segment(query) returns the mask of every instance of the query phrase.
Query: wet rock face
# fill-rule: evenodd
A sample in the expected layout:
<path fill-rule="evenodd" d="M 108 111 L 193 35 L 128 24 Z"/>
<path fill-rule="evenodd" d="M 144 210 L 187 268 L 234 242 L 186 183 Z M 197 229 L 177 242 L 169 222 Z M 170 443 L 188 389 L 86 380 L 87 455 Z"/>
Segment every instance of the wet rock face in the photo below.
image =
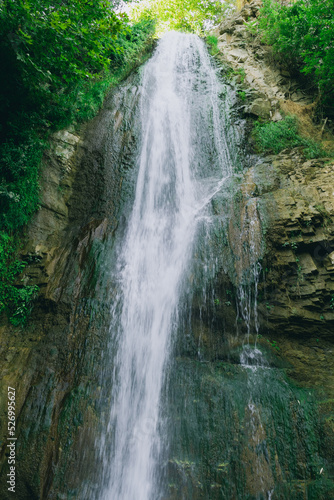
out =
<path fill-rule="evenodd" d="M 332 259 L 334 247 L 334 205 L 333 201 L 334 181 L 334 162 L 330 160 L 302 160 L 297 153 L 266 159 L 262 164 L 255 166 L 250 173 L 254 181 L 254 191 L 258 196 L 258 205 L 267 247 L 266 254 L 266 272 L 264 288 L 271 308 L 265 315 L 262 307 L 261 311 L 267 318 L 267 329 L 283 329 L 286 334 L 309 336 L 321 336 L 328 339 L 333 339 L 334 313 L 334 271 Z"/>
<path fill-rule="evenodd" d="M 1 347 L 0 360 L 2 377 L 1 392 L 1 412 L 7 405 L 7 385 L 16 388 L 17 444 L 17 475 L 16 498 L 80 498 L 82 488 L 93 475 L 92 464 L 97 463 L 94 448 L 97 425 L 97 402 L 100 398 L 99 368 L 108 313 L 104 297 L 100 294 L 101 282 L 107 275 L 107 268 L 101 267 L 102 254 L 113 242 L 113 233 L 126 213 L 126 204 L 131 202 L 133 186 L 131 182 L 136 135 L 134 124 L 139 95 L 139 90 L 135 76 L 106 99 L 104 107 L 96 118 L 78 132 L 72 129 L 55 133 L 43 160 L 41 185 L 42 189 L 41 207 L 29 227 L 21 257 L 30 262 L 23 277 L 26 282 L 40 286 L 40 293 L 27 328 L 21 332 L 4 323 L 0 328 Z M 7 420 L 5 415 L 1 420 L 1 498 L 12 498 L 6 487 L 7 461 Z M 126 99 L 127 107 L 122 106 Z"/>
<path fill-rule="evenodd" d="M 275 354 L 289 363 L 288 373 L 300 384 L 320 390 L 323 396 L 332 397 L 334 384 L 332 373 L 333 332 L 334 322 L 334 271 L 332 262 L 334 241 L 334 205 L 333 201 L 334 183 L 334 161 L 328 159 L 304 160 L 297 149 L 290 153 L 284 152 L 279 155 L 266 157 L 245 173 L 238 196 L 239 206 L 235 213 L 237 219 L 244 213 L 245 207 L 256 206 L 256 218 L 262 243 L 257 251 L 262 267 L 258 285 L 257 305 L 261 335 L 271 344 L 276 341 L 279 348 Z M 230 234 L 230 245 L 235 253 L 244 246 L 245 234 L 232 219 Z M 247 263 L 241 252 L 234 266 Z"/>
<path fill-rule="evenodd" d="M 297 150 L 263 158 L 245 172 L 232 193 L 232 212 L 228 232 L 228 244 L 220 245 L 225 261 L 229 252 L 231 264 L 208 285 L 205 302 L 200 295 L 194 297 L 191 328 L 194 345 L 184 339 L 188 328 L 181 328 L 180 336 L 185 342 L 179 343 L 167 396 L 170 410 L 170 447 L 166 468 L 168 490 L 165 497 L 171 500 L 190 498 L 220 500 L 231 498 L 247 498 L 253 500 L 264 498 L 298 500 L 302 498 L 325 500 L 334 496 L 333 418 L 334 412 L 333 301 L 334 188 L 334 161 L 326 159 L 305 160 Z M 266 365 L 243 365 L 241 353 L 247 343 L 246 329 L 235 309 L 238 302 L 237 290 L 252 262 L 251 245 L 262 266 L 258 284 L 257 307 L 259 318 L 259 335 L 256 348 L 265 355 Z M 255 326 L 252 322 L 249 340 L 254 349 Z M 225 212 L 219 208 L 220 201 L 216 199 L 217 215 Z"/>
<path fill-rule="evenodd" d="M 299 156 L 298 151 L 293 151 L 289 154 L 285 153 L 267 158 L 248 172 L 249 179 L 253 180 L 252 191 L 256 198 L 265 246 L 262 263 L 263 274 L 259 284 L 258 309 L 261 320 L 261 334 L 272 342 L 276 341 L 279 348 L 277 355 L 289 363 L 288 374 L 301 386 L 315 388 L 321 401 L 333 398 L 334 377 L 333 379 L 334 273 L 332 260 L 334 241 L 334 205 L 333 201 L 334 173 L 334 161 L 323 159 L 306 161 Z M 333 439 L 333 427 L 328 425 L 334 412 L 333 404 L 326 406 L 324 424 L 330 440 Z M 319 412 L 323 414 L 323 405 L 320 401 Z"/>
<path fill-rule="evenodd" d="M 244 268 L 249 266 L 243 247 L 251 248 L 251 240 L 243 222 L 256 207 L 253 218 L 261 233 L 262 245 L 254 238 L 262 268 L 257 299 L 262 333 L 295 342 L 303 349 L 303 344 L 306 340 L 318 345 L 320 337 L 324 343 L 333 341 L 334 302 L 333 247 L 334 243 L 333 224 L 334 163 L 329 159 L 305 160 L 298 149 L 278 155 L 265 157 L 244 174 L 241 184 L 234 194 L 235 208 L 229 227 L 229 245 L 234 256 L 234 272 L 228 271 L 230 278 L 237 287 Z M 319 132 L 312 122 L 312 111 L 315 97 L 300 89 L 300 83 L 291 77 L 294 68 L 287 69 L 274 61 L 269 47 L 264 46 L 252 31 L 250 23 L 255 23 L 262 2 L 256 0 L 245 4 L 243 8 L 221 24 L 217 31 L 220 52 L 217 57 L 235 71 L 247 94 L 244 111 L 251 115 L 275 121 L 280 120 L 285 113 L 297 114 L 305 132 L 316 136 Z M 310 375 L 300 374 L 300 363 L 291 355 L 291 360 L 298 365 L 298 379 L 311 380 Z M 320 351 L 329 360 L 327 347 Z M 326 364 L 317 358 L 324 371 Z M 325 383 L 330 391 L 330 383 Z"/>
<path fill-rule="evenodd" d="M 334 162 L 330 159 L 305 160 L 299 149 L 263 158 L 242 174 L 240 181 L 231 186 L 231 213 L 225 202 L 216 199 L 217 216 L 229 214 L 230 223 L 220 234 L 222 262 L 228 262 L 207 289 L 207 296 L 212 298 L 201 304 L 201 315 L 196 314 L 200 301 L 194 303 L 192 330 L 195 347 L 180 349 L 175 368 L 179 383 L 171 384 L 170 405 L 175 405 L 168 473 L 170 484 L 168 499 L 185 498 L 190 490 L 193 498 L 250 498 L 294 499 L 311 498 L 324 500 L 334 497 L 334 424 L 333 330 L 334 324 Z M 253 2 L 219 26 L 218 39 L 219 59 L 233 69 L 247 94 L 246 113 L 263 119 L 280 120 L 285 111 L 305 117 L 312 131 L 312 97 L 302 91 L 287 69 L 274 64 L 268 47 L 262 46 L 245 25 L 245 20 L 255 20 L 261 2 Z M 261 264 L 256 300 L 259 325 L 257 345 L 266 355 L 276 374 L 269 371 L 256 381 L 240 367 L 240 349 L 245 340 L 246 326 L 240 317 L 240 303 L 237 291 L 246 276 L 251 277 L 251 247 Z M 251 316 L 250 343 L 254 343 L 255 323 Z M 256 227 L 256 234 L 251 231 L 251 226 Z"/>
<path fill-rule="evenodd" d="M 334 210 L 333 197 L 334 161 L 329 159 L 305 160 L 296 149 L 290 153 L 284 152 L 279 155 L 265 157 L 246 172 L 234 197 L 237 202 L 231 221 L 229 231 L 229 242 L 234 254 L 238 254 L 235 264 L 238 278 L 249 263 L 243 254 L 242 246 L 247 243 L 247 256 L 250 243 L 256 248 L 256 257 L 262 261 L 263 273 L 259 285 L 258 308 L 263 318 L 263 328 L 271 330 L 283 330 L 286 334 L 306 336 L 319 335 L 328 340 L 332 339 L 332 332 L 334 317 L 334 276 L 333 261 L 334 239 Z M 251 215 L 252 226 L 256 225 L 256 231 L 250 235 L 244 230 L 243 219 L 247 213 Z"/>
<path fill-rule="evenodd" d="M 287 381 L 284 371 L 277 368 L 258 368 L 256 372 L 228 362 L 203 363 L 194 360 L 178 359 L 174 368 L 175 380 L 171 387 L 169 404 L 174 410 L 170 425 L 171 447 L 167 469 L 169 490 L 165 498 L 187 500 L 191 491 L 191 498 L 219 500 L 236 498 L 254 500 L 264 498 L 297 500 L 301 498 L 324 499 L 331 498 L 333 494 L 333 484 L 328 478 L 329 470 L 323 456 L 325 440 L 322 431 L 322 426 L 313 396 L 309 391 L 298 389 Z M 326 467 L 326 476 L 321 475 Z M 319 455 L 319 443 L 322 448 Z"/>

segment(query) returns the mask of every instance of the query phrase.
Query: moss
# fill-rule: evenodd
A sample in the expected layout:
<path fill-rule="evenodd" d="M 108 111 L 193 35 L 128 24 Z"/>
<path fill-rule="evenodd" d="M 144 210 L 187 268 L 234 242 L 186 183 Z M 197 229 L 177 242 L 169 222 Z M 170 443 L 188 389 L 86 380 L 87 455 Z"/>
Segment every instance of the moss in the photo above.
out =
<path fill-rule="evenodd" d="M 218 39 L 216 36 L 212 35 L 208 35 L 206 38 L 206 41 L 209 46 L 209 51 L 212 56 L 214 56 L 219 53 L 218 44 Z"/>
<path fill-rule="evenodd" d="M 309 390 L 299 388 L 286 377 L 284 370 L 275 368 L 254 371 L 227 362 L 201 363 L 180 358 L 173 369 L 169 403 L 172 409 L 173 426 L 170 430 L 172 438 L 171 451 L 173 464 L 191 463 L 191 467 L 186 467 L 186 475 L 177 467 L 170 467 L 168 476 L 171 483 L 179 485 L 179 490 L 192 491 L 196 498 L 222 499 L 235 497 L 242 498 L 257 498 L 273 488 L 278 498 L 300 499 L 300 491 L 307 489 L 310 498 L 327 499 L 332 491 L 332 481 L 319 478 L 319 472 L 326 462 L 326 458 L 319 456 L 322 440 L 323 424 L 318 412 L 315 394 Z"/>

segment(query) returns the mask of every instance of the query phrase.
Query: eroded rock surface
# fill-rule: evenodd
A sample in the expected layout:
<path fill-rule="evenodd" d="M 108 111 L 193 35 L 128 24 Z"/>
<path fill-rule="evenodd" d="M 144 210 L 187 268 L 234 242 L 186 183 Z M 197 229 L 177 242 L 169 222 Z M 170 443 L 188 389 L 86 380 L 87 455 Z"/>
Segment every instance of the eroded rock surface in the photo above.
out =
<path fill-rule="evenodd" d="M 27 327 L 21 331 L 3 323 L 0 329 L 1 346 L 0 363 L 2 376 L 1 393 L 1 499 L 12 498 L 12 493 L 6 489 L 7 459 L 7 385 L 16 388 L 16 459 L 17 476 L 15 499 L 80 498 L 85 485 L 93 476 L 96 460 L 94 444 L 98 428 L 97 403 L 100 399 L 100 364 L 104 341 L 103 334 L 108 305 L 99 291 L 100 284 L 108 272 L 108 262 L 101 266 L 101 255 L 112 243 L 112 236 L 121 219 L 122 207 L 131 201 L 131 172 L 135 140 L 134 123 L 140 90 L 134 76 L 128 81 L 108 97 L 100 114 L 78 132 L 71 129 L 55 133 L 43 160 L 41 183 L 42 193 L 40 208 L 30 224 L 25 237 L 26 244 L 22 251 L 22 257 L 30 262 L 21 278 L 27 283 L 40 286 L 39 296 Z"/>
<path fill-rule="evenodd" d="M 250 248 L 249 230 L 241 222 L 248 219 L 261 228 L 252 238 L 263 268 L 259 285 L 258 310 L 261 316 L 261 329 L 274 337 L 299 339 L 300 345 L 306 340 L 322 338 L 324 342 L 333 342 L 334 310 L 334 277 L 333 273 L 334 219 L 333 203 L 334 189 L 334 162 L 329 158 L 306 160 L 299 149 L 261 158 L 259 162 L 245 173 L 234 195 L 235 214 L 231 219 L 229 230 L 230 246 L 234 255 L 234 283 L 248 265 L 246 254 L 242 249 L 242 244 Z M 291 77 L 291 71 L 274 61 L 270 47 L 263 46 L 252 27 L 256 21 L 261 4 L 261 0 L 253 0 L 219 26 L 217 30 L 220 51 L 217 57 L 231 68 L 243 86 L 247 95 L 244 113 L 276 122 L 286 113 L 296 114 L 302 121 L 303 131 L 309 127 L 309 133 L 319 134 L 312 120 L 312 111 L 317 97 L 300 89 L 300 83 Z M 260 230 L 263 245 L 256 241 Z M 251 218 L 249 210 L 254 210 L 256 205 L 256 211 Z M 331 381 L 325 384 L 331 392 Z"/>

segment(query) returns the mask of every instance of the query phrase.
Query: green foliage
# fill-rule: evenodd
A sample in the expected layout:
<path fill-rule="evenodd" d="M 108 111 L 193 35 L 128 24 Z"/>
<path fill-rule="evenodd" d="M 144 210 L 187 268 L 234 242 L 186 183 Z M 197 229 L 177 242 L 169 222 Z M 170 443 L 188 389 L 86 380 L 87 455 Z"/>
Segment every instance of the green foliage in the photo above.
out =
<path fill-rule="evenodd" d="M 246 92 L 244 91 L 238 91 L 237 93 L 239 97 L 242 101 L 246 101 Z"/>
<path fill-rule="evenodd" d="M 246 22 L 245 21 L 244 25 L 249 33 L 253 35 L 257 35 L 258 33 L 258 25 L 257 20 L 250 20 Z"/>
<path fill-rule="evenodd" d="M 16 282 L 25 265 L 15 257 L 19 246 L 19 233 L 39 205 L 39 172 L 41 159 L 50 133 L 71 124 L 92 118 L 98 111 L 110 86 L 117 83 L 136 66 L 152 43 L 154 24 L 151 19 L 132 24 L 125 14 L 115 14 L 114 3 L 100 0 L 0 0 L 0 56 L 2 64 L 0 79 L 0 279 L 0 312 L 5 310 L 14 324 L 23 325 L 29 311 L 31 301 L 36 293 L 36 286 L 21 285 Z"/>
<path fill-rule="evenodd" d="M 206 41 L 209 46 L 209 51 L 212 56 L 215 56 L 219 51 L 217 44 L 218 46 L 218 40 L 216 36 L 212 35 L 208 35 L 206 38 Z"/>
<path fill-rule="evenodd" d="M 23 327 L 31 310 L 32 303 L 38 291 L 38 287 L 29 285 L 16 285 L 17 278 L 27 264 L 16 257 L 19 240 L 19 232 L 23 225 L 27 223 L 38 206 L 39 194 L 39 187 L 38 183 L 40 162 L 45 144 L 32 133 L 29 137 L 22 137 L 22 144 L 15 144 L 14 139 L 3 143 L 0 147 L 0 211 L 1 215 L 0 228 L 0 313 L 6 311 L 12 324 Z"/>
<path fill-rule="evenodd" d="M 38 179 L 39 175 L 39 166 L 44 146 L 44 143 L 35 137 L 29 137 L 26 141 L 17 146 L 13 141 L 3 143 L 0 147 L 0 174 L 1 178 L 0 191 L 0 209 L 2 216 L 0 224 L 0 230 L 6 230 L 10 231 L 18 228 L 27 223 L 38 205 L 39 193 Z"/>
<path fill-rule="evenodd" d="M 130 16 L 137 21 L 143 19 L 152 19 L 157 21 L 157 34 L 158 36 L 167 31 L 174 30 L 195 33 L 201 36 L 214 25 L 229 11 L 234 10 L 234 0 L 226 0 L 224 3 L 217 0 L 150 0 L 140 3 L 134 7 Z"/>
<path fill-rule="evenodd" d="M 125 22 L 110 8 L 110 4 L 101 0 L 69 0 L 65 2 L 60 0 L 4 0 L 0 12 L 0 34 L 7 37 L 7 48 L 16 59 L 18 70 L 22 77 L 23 81 L 28 83 L 30 90 L 43 97 L 83 78 L 91 78 L 98 73 L 109 67 L 113 58 L 121 49 L 115 42 L 117 35 L 127 29 Z"/>
<path fill-rule="evenodd" d="M 334 307 L 334 295 L 332 295 L 330 299 L 330 306 L 329 304 L 330 309 L 332 309 L 333 311 Z"/>
<path fill-rule="evenodd" d="M 270 345 L 273 349 L 280 350 L 280 348 L 277 344 L 277 341 L 275 340 L 270 340 L 267 338 L 263 337 L 263 335 L 262 334 L 258 334 L 257 337 L 259 340 L 263 339 L 261 340 L 265 341 L 270 344 Z M 266 307 L 269 312 L 271 311 L 271 309 L 275 306 L 269 305 L 271 304 L 266 303 Z"/>
<path fill-rule="evenodd" d="M 0 6 L 0 53 L 3 63 L 3 69 L 0 81 L 0 109 L 1 123 L 0 134 L 5 138 L 21 129 L 23 117 L 36 131 L 62 124 L 64 116 L 68 116 L 68 110 L 74 102 L 80 103 L 83 93 L 105 93 L 102 82 L 110 76 L 110 72 L 131 62 L 153 32 L 152 22 L 141 23 L 133 26 L 125 14 L 115 14 L 110 3 L 102 0 L 55 0 L 19 0 L 15 1 L 5 0 Z"/>
<path fill-rule="evenodd" d="M 153 21 L 143 20 L 130 26 L 127 31 L 119 33 L 115 42 L 118 45 L 119 49 L 113 58 L 113 67 L 107 71 L 103 71 L 94 78 L 88 80 L 84 79 L 80 80 L 68 88 L 66 92 L 61 92 L 56 101 L 50 102 L 48 107 L 45 111 L 47 123 L 53 127 L 62 128 L 74 122 L 80 122 L 85 121 L 95 116 L 102 104 L 105 96 L 111 86 L 115 85 L 128 75 L 133 68 L 142 63 L 144 55 L 152 45 L 152 39 L 155 27 Z"/>
<path fill-rule="evenodd" d="M 319 89 L 323 103 L 333 114 L 334 78 L 334 16 L 333 5 L 329 2 L 322 0 L 299 0 L 290 4 L 285 4 L 270 0 L 264 0 L 259 19 L 259 28 L 263 41 L 272 45 L 276 54 L 280 55 L 285 62 L 298 67 L 300 71 L 310 76 Z"/>
<path fill-rule="evenodd" d="M 0 313 L 6 310 L 9 314 L 11 323 L 17 326 L 24 326 L 31 309 L 33 299 L 37 296 L 38 289 L 36 285 L 18 287 L 13 284 L 17 277 L 25 267 L 26 263 L 14 257 L 16 248 L 14 238 L 2 231 L 0 234 Z"/>
<path fill-rule="evenodd" d="M 117 64 L 123 66 L 131 63 L 131 66 L 134 61 L 141 63 L 142 62 L 140 56 L 141 52 L 147 44 L 147 39 L 154 35 L 155 29 L 155 21 L 148 19 L 141 19 L 130 27 L 132 29 L 120 34 L 117 39 L 120 49 L 117 55 L 116 60 Z"/>
<path fill-rule="evenodd" d="M 236 81 L 241 84 L 244 83 L 246 75 L 244 68 L 240 68 L 236 70 L 232 70 L 230 73 L 230 76 L 235 78 L 235 82 Z"/>
<path fill-rule="evenodd" d="M 262 123 L 258 122 L 255 124 L 254 133 L 260 152 L 269 151 L 277 154 L 285 149 L 299 146 L 303 147 L 304 153 L 307 158 L 315 158 L 324 155 L 324 153 L 318 143 L 312 140 L 301 137 L 298 133 L 298 124 L 297 119 L 293 116 L 286 116 L 283 120 L 276 122 L 270 122 Z"/>

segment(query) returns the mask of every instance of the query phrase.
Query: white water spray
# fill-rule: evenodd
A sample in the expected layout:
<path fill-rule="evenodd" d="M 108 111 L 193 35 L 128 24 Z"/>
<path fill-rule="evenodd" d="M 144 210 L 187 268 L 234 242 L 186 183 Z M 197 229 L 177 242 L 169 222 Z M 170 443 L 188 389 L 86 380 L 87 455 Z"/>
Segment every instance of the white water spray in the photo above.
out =
<path fill-rule="evenodd" d="M 105 486 L 101 495 L 102 500 L 158 500 L 162 496 L 156 481 L 156 472 L 164 443 L 160 433 L 162 419 L 160 401 L 166 366 L 169 358 L 172 335 L 176 325 L 178 302 L 189 263 L 200 212 L 205 208 L 231 171 L 231 163 L 223 130 L 224 126 L 218 104 L 219 83 L 202 41 L 196 36 L 170 32 L 161 41 L 155 54 L 146 66 L 143 77 L 141 109 L 142 135 L 138 162 L 139 169 L 134 206 L 120 258 L 120 292 L 113 310 L 111 333 L 118 348 L 114 361 L 113 382 L 110 421 L 101 449 L 104 460 Z M 198 138 L 199 119 L 206 132 Z M 105 444 L 108 440 L 112 443 L 108 452 Z M 210 162 L 206 149 L 214 159 Z M 209 136 L 211 143 L 202 143 Z"/>

